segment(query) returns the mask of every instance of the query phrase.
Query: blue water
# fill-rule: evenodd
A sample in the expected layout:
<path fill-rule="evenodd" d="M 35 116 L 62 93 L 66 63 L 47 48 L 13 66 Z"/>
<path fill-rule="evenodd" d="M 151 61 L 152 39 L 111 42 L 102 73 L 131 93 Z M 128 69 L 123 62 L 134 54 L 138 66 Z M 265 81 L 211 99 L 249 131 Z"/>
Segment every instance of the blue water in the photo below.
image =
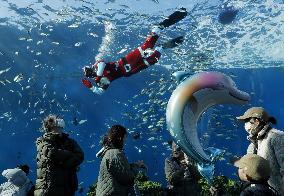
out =
<path fill-rule="evenodd" d="M 186 70 L 193 72 L 215 70 L 228 74 L 235 81 L 239 89 L 250 93 L 252 99 L 247 106 L 221 105 L 208 110 L 200 120 L 199 135 L 204 146 L 214 146 L 226 150 L 225 160 L 217 162 L 216 173 L 235 178 L 235 168 L 227 163 L 230 156 L 244 154 L 248 143 L 243 125 L 236 121 L 234 117 L 242 114 L 249 106 L 262 106 L 278 119 L 277 129 L 284 127 L 282 102 L 284 93 L 283 46 L 283 25 L 280 19 L 283 14 L 284 6 L 282 2 L 217 1 L 182 1 L 178 3 L 174 1 L 163 2 L 146 0 L 142 1 L 101 1 L 94 3 L 86 1 L 60 1 L 51 5 L 46 1 L 0 1 L 0 73 L 0 145 L 0 171 L 6 168 L 11 168 L 20 163 L 28 163 L 32 169 L 30 176 L 34 181 L 36 176 L 36 155 L 35 140 L 42 134 L 39 130 L 43 118 L 51 112 L 63 116 L 67 123 L 66 132 L 79 143 L 85 153 L 85 159 L 78 174 L 80 185 L 86 191 L 89 185 L 96 181 L 100 162 L 94 155 L 100 149 L 99 140 L 112 124 L 121 124 L 128 128 L 129 133 L 125 149 L 129 161 L 144 160 L 148 166 L 150 179 L 166 184 L 163 168 L 165 159 L 170 153 L 167 141 L 171 139 L 164 123 L 157 127 L 157 122 L 165 117 L 165 106 L 160 105 L 168 100 L 176 85 L 171 78 L 171 73 L 178 70 Z M 176 8 L 182 6 L 194 11 L 187 18 L 164 32 L 161 37 L 161 42 L 178 35 L 185 35 L 186 39 L 182 46 L 164 53 L 159 64 L 128 78 L 122 78 L 113 82 L 105 94 L 101 96 L 94 95 L 81 85 L 82 67 L 94 63 L 95 57 L 102 56 L 107 60 L 116 60 L 143 42 L 152 25 L 169 14 Z M 217 20 L 223 4 L 230 4 L 238 8 L 239 12 L 231 24 L 222 25 Z M 13 82 L 14 76 L 23 73 L 23 81 Z M 77 125 L 73 124 L 73 118 L 87 122 Z M 133 133 L 140 133 L 140 139 L 133 139 Z M 203 137 L 206 132 L 211 137 Z M 1 177 L 0 184 L 5 180 Z M 6 72 L 1 72 L 9 68 Z"/>

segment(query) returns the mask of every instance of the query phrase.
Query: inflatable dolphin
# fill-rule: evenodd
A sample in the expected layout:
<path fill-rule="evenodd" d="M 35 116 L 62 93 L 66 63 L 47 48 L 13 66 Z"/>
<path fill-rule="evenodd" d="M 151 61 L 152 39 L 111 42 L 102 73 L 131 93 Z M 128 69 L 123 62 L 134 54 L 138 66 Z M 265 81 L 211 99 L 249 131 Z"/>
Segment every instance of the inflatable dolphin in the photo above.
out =
<path fill-rule="evenodd" d="M 190 156 L 194 161 L 198 163 L 198 168 L 201 174 L 209 181 L 213 178 L 214 172 L 214 162 L 225 153 L 221 150 L 213 148 L 203 149 L 200 143 L 197 132 L 197 123 L 202 113 L 210 107 L 214 105 L 227 103 L 236 104 L 245 104 L 250 100 L 250 96 L 245 92 L 238 90 L 233 80 L 224 74 L 217 72 L 203 72 L 190 76 L 189 72 L 176 72 L 172 75 L 178 80 L 179 84 L 172 94 L 167 106 L 166 116 L 167 126 L 170 133 L 176 142 L 186 154 Z"/>

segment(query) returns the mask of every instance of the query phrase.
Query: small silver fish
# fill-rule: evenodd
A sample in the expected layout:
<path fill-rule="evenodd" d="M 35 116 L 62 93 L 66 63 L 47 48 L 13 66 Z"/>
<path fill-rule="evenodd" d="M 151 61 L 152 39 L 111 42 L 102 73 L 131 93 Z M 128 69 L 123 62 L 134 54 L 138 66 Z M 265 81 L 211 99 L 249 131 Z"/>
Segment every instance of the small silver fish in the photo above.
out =
<path fill-rule="evenodd" d="M 23 80 L 24 78 L 22 73 L 21 73 L 17 75 L 16 75 L 13 80 L 15 81 L 13 82 L 19 82 Z"/>
<path fill-rule="evenodd" d="M 0 70 L 0 75 L 4 73 L 9 71 L 11 68 L 10 66 L 9 68 L 3 69 L 5 70 Z"/>

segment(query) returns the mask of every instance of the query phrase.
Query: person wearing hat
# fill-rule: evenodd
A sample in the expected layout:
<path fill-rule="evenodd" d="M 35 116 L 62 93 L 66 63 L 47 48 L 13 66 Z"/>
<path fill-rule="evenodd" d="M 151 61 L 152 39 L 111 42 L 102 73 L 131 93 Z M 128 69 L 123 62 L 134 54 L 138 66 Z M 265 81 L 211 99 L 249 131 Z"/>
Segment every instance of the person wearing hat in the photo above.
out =
<path fill-rule="evenodd" d="M 197 167 L 175 142 L 172 142 L 172 153 L 169 157 L 165 159 L 165 172 L 166 178 L 168 182 L 168 195 L 171 196 L 171 195 L 178 196 L 184 196 L 189 195 L 196 196 L 200 195 L 201 189 L 197 181 L 201 179 L 201 175 L 198 170 Z"/>
<path fill-rule="evenodd" d="M 242 183 L 240 196 L 273 196 L 277 195 L 277 191 L 271 187 L 269 186 L 268 182 L 267 182 L 270 176 L 271 172 L 270 166 L 268 161 L 262 157 L 258 155 L 254 154 L 248 154 L 235 161 L 234 164 L 238 169 L 238 175 L 240 179 L 243 183 Z"/>
<path fill-rule="evenodd" d="M 37 163 L 37 176 L 34 194 L 36 196 L 74 196 L 78 187 L 78 181 L 76 171 L 77 173 L 79 165 L 83 162 L 84 158 L 84 154 L 82 150 L 75 140 L 69 138 L 67 134 L 63 132 L 65 125 L 64 120 L 55 115 L 48 115 L 43 121 L 42 125 L 45 132 L 43 136 L 39 137 L 36 142 L 37 151 L 37 155 L 36 159 Z"/>
<path fill-rule="evenodd" d="M 237 119 L 245 123 L 244 127 L 248 134 L 248 139 L 250 140 L 251 144 L 248 146 L 247 153 L 256 154 L 266 159 L 270 164 L 271 171 L 271 175 L 268 182 L 270 186 L 274 188 L 283 196 L 284 196 L 284 132 L 272 128 L 271 124 L 276 124 L 276 118 L 272 117 L 266 112 L 264 108 L 260 107 L 252 107 L 245 112 L 242 116 L 237 117 Z"/>

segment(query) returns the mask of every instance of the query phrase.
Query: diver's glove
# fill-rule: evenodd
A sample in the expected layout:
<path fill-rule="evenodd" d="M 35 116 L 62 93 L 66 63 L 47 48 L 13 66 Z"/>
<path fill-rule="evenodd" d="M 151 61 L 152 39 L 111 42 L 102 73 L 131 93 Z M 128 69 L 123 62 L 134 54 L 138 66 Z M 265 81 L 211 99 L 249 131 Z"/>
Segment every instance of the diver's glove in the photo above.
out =
<path fill-rule="evenodd" d="M 94 93 L 99 94 L 97 95 L 102 95 L 103 94 L 105 90 L 99 87 L 95 86 L 91 87 L 90 90 Z"/>

